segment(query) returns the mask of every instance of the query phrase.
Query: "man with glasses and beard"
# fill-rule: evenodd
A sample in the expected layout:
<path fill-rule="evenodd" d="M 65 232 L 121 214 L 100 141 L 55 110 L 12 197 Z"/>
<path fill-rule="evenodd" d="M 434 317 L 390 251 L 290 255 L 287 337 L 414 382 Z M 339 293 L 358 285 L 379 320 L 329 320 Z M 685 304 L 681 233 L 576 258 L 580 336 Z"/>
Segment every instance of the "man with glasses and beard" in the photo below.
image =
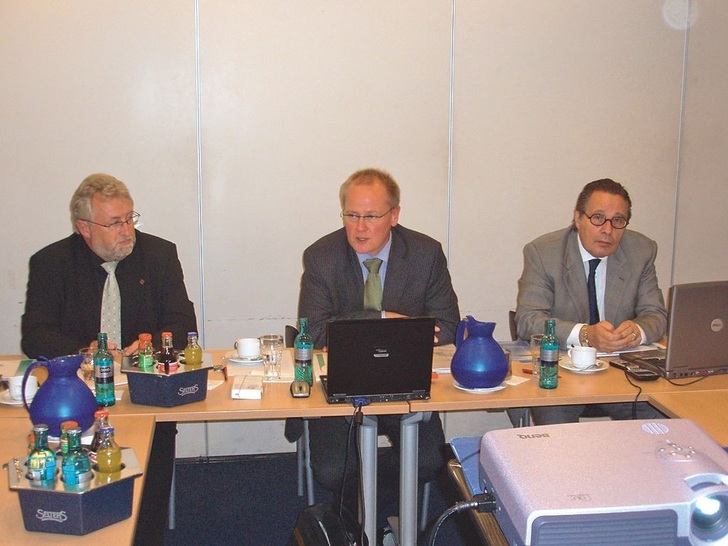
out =
<path fill-rule="evenodd" d="M 541 236 L 524 247 L 524 268 L 518 286 L 516 318 L 518 337 L 527 341 L 532 334 L 544 333 L 544 319 L 556 318 L 556 333 L 562 350 L 574 346 L 593 346 L 600 352 L 620 352 L 662 339 L 666 331 L 667 314 L 655 269 L 657 243 L 640 233 L 626 229 L 631 217 L 631 197 L 622 185 L 610 179 L 600 179 L 587 184 L 577 198 L 571 227 Z M 549 424 L 578 421 L 586 406 L 574 405 L 532 408 L 535 424 Z M 599 404 L 599 413 L 618 419 L 633 418 L 633 404 L 622 404 Z M 643 402 L 636 405 L 636 418 L 653 418 L 661 415 Z"/>
<path fill-rule="evenodd" d="M 197 331 L 194 307 L 187 294 L 181 266 L 174 243 L 135 230 L 140 215 L 133 209 L 134 204 L 126 185 L 112 176 L 105 174 L 92 174 L 81 182 L 69 203 L 73 234 L 44 248 L 31 257 L 24 315 L 22 319 L 22 350 L 29 357 L 45 356 L 49 358 L 78 352 L 83 347 L 96 346 L 97 333 L 107 331 L 110 347 L 122 349 L 127 356 L 136 352 L 139 333 L 152 333 L 155 347 L 161 347 L 161 331 L 172 331 L 177 348 L 185 347 L 187 331 Z M 110 318 L 109 327 L 102 321 L 102 301 L 112 279 L 109 268 L 113 268 L 117 286 L 115 320 Z"/>

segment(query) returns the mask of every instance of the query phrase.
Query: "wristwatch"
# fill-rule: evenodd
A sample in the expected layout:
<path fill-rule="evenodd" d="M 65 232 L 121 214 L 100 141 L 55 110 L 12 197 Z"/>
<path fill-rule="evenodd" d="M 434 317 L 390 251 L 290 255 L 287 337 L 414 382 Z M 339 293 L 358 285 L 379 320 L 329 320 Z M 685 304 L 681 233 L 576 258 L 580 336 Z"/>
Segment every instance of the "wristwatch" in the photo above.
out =
<path fill-rule="evenodd" d="M 579 341 L 581 346 L 587 346 L 587 347 L 591 346 L 589 341 L 588 334 L 588 325 L 584 324 L 581 328 L 579 332 Z"/>

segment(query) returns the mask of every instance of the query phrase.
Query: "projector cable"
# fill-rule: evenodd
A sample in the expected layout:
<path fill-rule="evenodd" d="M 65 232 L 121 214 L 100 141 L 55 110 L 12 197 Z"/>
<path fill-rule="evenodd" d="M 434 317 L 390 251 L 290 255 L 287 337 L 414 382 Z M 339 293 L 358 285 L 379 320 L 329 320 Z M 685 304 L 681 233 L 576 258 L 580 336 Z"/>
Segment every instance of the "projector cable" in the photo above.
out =
<path fill-rule="evenodd" d="M 428 542 L 428 546 L 434 546 L 439 529 L 446 519 L 452 515 L 467 510 L 475 509 L 481 513 L 495 511 L 497 507 L 494 495 L 487 493 L 473 495 L 472 501 L 465 501 L 456 503 L 440 515 L 433 525 Z"/>

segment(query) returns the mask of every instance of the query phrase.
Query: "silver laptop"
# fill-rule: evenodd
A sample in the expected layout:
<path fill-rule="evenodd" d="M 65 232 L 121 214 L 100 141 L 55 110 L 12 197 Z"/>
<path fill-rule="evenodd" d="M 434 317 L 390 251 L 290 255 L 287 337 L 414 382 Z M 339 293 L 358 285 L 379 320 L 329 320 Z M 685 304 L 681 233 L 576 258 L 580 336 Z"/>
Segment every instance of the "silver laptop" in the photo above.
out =
<path fill-rule="evenodd" d="M 658 372 L 667 379 L 691 377 L 728 373 L 728 281 L 716 281 L 697 283 L 681 284 L 671 287 L 669 295 L 668 340 L 666 350 L 640 351 L 620 354 L 620 358 L 644 368 Z"/>
<path fill-rule="evenodd" d="M 435 319 L 431 317 L 412 317 L 414 318 L 337 320 L 327 323 L 327 375 L 321 378 L 327 401 L 331 403 L 353 403 L 358 406 L 364 403 L 429 399 L 431 385 L 434 331 Z"/>

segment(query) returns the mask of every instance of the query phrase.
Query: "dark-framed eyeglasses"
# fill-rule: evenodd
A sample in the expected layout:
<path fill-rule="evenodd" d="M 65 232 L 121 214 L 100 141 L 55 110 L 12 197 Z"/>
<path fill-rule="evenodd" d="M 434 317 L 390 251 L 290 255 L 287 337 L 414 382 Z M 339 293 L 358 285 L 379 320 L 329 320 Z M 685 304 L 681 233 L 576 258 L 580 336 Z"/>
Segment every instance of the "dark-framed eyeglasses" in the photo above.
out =
<path fill-rule="evenodd" d="M 608 218 L 603 214 L 599 213 L 595 213 L 590 216 L 585 213 L 584 214 L 589 220 L 591 224 L 598 227 L 604 225 L 608 221 L 610 222 L 611 226 L 615 229 L 621 230 L 626 228 L 629 223 L 627 219 L 621 216 L 616 216 L 612 218 Z"/>
<path fill-rule="evenodd" d="M 349 223 L 354 224 L 359 222 L 359 220 L 363 220 L 367 223 L 374 223 L 384 217 L 392 211 L 396 207 L 393 207 L 381 215 L 375 215 L 371 214 L 365 215 L 361 215 L 342 211 L 340 214 L 344 221 Z"/>
<path fill-rule="evenodd" d="M 102 227 L 109 229 L 113 231 L 120 231 L 123 226 L 130 225 L 135 228 L 138 225 L 140 214 L 136 212 L 132 212 L 125 220 L 121 220 L 113 222 L 109 224 L 103 224 L 86 219 L 79 219 L 82 221 Z"/>

